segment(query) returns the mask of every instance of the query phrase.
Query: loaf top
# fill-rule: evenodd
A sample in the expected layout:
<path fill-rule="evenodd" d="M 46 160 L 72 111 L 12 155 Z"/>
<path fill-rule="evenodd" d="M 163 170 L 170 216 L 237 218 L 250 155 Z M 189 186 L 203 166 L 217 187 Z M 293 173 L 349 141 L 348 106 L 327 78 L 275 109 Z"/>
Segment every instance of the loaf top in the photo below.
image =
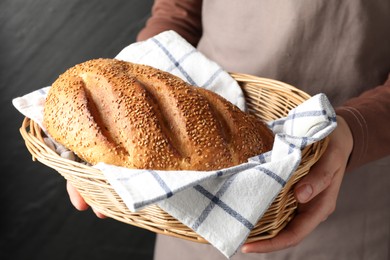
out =
<path fill-rule="evenodd" d="M 248 158 L 270 150 L 273 142 L 273 134 L 264 123 L 254 116 L 244 112 L 220 96 L 210 91 L 190 85 L 174 75 L 148 66 L 111 59 L 93 59 L 77 65 L 67 70 L 53 83 L 47 97 L 44 109 L 44 124 L 48 132 L 55 140 L 76 153 L 80 158 L 91 164 L 101 162 L 130 168 L 164 170 L 214 170 L 233 166 L 247 161 Z"/>

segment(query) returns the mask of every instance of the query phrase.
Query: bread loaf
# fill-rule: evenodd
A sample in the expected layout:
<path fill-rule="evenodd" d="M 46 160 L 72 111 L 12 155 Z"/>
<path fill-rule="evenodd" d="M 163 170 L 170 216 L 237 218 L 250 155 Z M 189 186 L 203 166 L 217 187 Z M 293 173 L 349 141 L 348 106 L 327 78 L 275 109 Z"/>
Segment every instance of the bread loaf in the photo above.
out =
<path fill-rule="evenodd" d="M 75 153 L 82 159 L 91 164 L 101 162 L 131 168 L 165 170 L 213 170 L 233 166 L 245 162 L 248 158 L 272 149 L 273 135 L 266 125 L 254 116 L 242 111 L 220 96 L 210 91 L 189 85 L 176 76 L 148 66 L 130 63 L 113 59 L 95 59 L 77 65 L 67 70 L 52 84 L 45 103 L 44 112 L 44 125 L 51 137 Z"/>

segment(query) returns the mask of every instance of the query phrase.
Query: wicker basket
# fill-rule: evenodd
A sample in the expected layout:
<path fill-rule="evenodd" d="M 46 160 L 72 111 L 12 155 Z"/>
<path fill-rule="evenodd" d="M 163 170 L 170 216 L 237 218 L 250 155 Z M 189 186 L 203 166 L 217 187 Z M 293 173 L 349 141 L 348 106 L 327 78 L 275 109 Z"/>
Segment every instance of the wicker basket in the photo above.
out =
<path fill-rule="evenodd" d="M 103 214 L 114 219 L 158 233 L 164 234 L 202 243 L 208 242 L 192 230 L 153 204 L 138 212 L 130 212 L 118 195 L 110 185 L 101 171 L 84 164 L 62 158 L 48 146 L 44 143 L 44 137 L 39 125 L 26 117 L 20 130 L 28 149 L 32 155 L 33 160 L 37 160 L 57 171 L 74 186 L 75 186 L 88 204 Z M 246 99 L 249 112 L 254 114 L 267 121 L 276 119 L 285 116 L 290 110 L 311 96 L 289 85 L 278 81 L 242 74 L 231 73 L 243 89 Z M 293 185 L 308 172 L 310 168 L 319 158 L 326 148 L 329 139 L 325 139 L 309 146 L 304 149 L 301 164 L 283 189 L 249 235 L 247 242 L 270 238 L 276 235 L 293 217 L 297 204 L 292 191 Z"/>

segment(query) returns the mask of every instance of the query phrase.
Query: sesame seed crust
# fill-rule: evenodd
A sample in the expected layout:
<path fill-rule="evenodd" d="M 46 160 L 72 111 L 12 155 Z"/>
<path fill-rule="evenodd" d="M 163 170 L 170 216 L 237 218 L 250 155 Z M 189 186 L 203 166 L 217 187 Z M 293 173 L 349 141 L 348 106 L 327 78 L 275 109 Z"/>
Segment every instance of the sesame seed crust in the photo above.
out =
<path fill-rule="evenodd" d="M 80 158 L 92 164 L 100 162 L 131 168 L 165 170 L 214 170 L 228 167 L 245 162 L 248 158 L 272 149 L 273 135 L 263 122 L 253 116 L 243 112 L 220 96 L 207 90 L 189 85 L 176 76 L 148 66 L 111 59 L 94 59 L 77 65 L 67 70 L 52 84 L 46 100 L 44 111 L 44 124 L 49 134 L 57 141 L 76 153 Z"/>

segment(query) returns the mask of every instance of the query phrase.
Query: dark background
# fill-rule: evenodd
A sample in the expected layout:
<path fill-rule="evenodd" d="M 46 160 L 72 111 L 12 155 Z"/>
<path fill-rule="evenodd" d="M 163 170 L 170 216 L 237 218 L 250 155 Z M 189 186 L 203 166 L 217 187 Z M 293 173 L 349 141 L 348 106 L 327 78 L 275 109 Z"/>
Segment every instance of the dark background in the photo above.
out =
<path fill-rule="evenodd" d="M 65 181 L 58 173 L 38 162 L 33 162 L 18 131 L 24 118 L 11 104 L 12 99 L 51 84 L 57 76 L 71 66 L 89 59 L 101 57 L 114 57 L 122 48 L 135 41 L 136 35 L 150 14 L 152 0 L 129 0 L 125 1 L 115 0 L 70 0 L 66 1 L 54 0 L 0 0 L 0 74 L 1 100 L 0 104 L 1 130 L 0 201 L 1 205 L 0 248 L 0 259 L 116 259 L 152 259 L 155 235 L 148 231 L 110 219 L 100 220 L 91 211 L 81 212 L 74 209 L 70 203 L 66 190 Z"/>

